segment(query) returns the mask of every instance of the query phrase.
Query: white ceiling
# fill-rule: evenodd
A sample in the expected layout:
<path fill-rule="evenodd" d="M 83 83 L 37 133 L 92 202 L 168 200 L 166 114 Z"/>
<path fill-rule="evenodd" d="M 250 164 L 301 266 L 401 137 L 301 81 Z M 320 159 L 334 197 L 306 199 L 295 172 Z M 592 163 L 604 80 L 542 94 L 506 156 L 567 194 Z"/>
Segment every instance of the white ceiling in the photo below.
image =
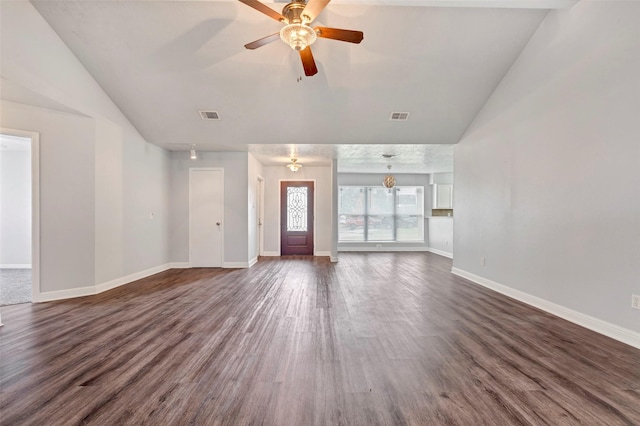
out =
<path fill-rule="evenodd" d="M 387 162 L 380 154 L 397 149 L 394 170 L 417 172 L 443 171 L 442 167 L 452 168 L 452 146 L 457 142 L 546 15 L 548 7 L 567 7 L 573 0 L 547 0 L 479 1 L 475 0 L 401 1 L 334 0 L 312 24 L 364 31 L 364 41 L 358 45 L 320 38 L 312 47 L 319 72 L 314 77 L 298 79 L 302 72 L 298 54 L 279 40 L 256 50 L 246 50 L 242 45 L 278 31 L 282 24 L 237 1 L 221 0 L 181 1 L 111 1 L 31 0 L 34 5 L 148 142 L 173 150 L 185 150 L 194 143 L 200 151 L 251 151 L 265 164 L 279 163 L 289 158 L 294 144 L 301 162 L 323 164 L 337 157 L 340 171 L 362 171 Z M 221 121 L 203 121 L 197 112 L 202 109 L 218 111 Z M 411 112 L 408 122 L 389 121 L 390 114 L 395 111 Z M 266 3 L 279 12 L 283 3 Z M 433 7 L 447 5 L 464 7 Z"/>

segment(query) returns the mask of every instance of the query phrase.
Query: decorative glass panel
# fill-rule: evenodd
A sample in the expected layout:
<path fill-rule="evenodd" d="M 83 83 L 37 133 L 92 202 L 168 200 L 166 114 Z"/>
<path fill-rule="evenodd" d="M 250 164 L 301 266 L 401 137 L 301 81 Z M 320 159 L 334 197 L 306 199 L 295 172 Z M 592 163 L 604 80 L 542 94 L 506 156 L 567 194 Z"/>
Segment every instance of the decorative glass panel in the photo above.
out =
<path fill-rule="evenodd" d="M 287 231 L 294 231 L 307 232 L 307 211 L 308 189 L 307 187 L 287 187 Z"/>

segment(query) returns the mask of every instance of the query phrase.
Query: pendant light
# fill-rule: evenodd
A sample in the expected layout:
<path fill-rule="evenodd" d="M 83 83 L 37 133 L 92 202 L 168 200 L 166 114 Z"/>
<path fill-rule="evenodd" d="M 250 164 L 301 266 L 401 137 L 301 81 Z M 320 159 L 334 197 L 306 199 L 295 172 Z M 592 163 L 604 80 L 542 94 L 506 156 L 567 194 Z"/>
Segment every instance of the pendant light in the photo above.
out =
<path fill-rule="evenodd" d="M 190 154 L 190 159 L 192 160 L 196 160 L 197 158 L 197 154 L 195 148 L 196 145 L 194 144 L 191 145 Z"/>
<path fill-rule="evenodd" d="M 388 165 L 387 167 L 389 171 L 387 175 L 384 178 L 383 183 L 384 187 L 388 188 L 389 189 L 393 188 L 396 184 L 396 180 L 395 180 L 394 176 L 392 176 L 390 171 L 391 169 L 391 165 Z"/>

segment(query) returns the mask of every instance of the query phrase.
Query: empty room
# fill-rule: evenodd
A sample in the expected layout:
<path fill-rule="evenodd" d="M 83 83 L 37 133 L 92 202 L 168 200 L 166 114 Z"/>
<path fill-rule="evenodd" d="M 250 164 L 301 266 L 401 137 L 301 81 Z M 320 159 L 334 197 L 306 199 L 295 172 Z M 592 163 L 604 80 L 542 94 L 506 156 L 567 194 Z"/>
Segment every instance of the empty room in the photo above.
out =
<path fill-rule="evenodd" d="M 299 0 L 0 0 L 0 425 L 640 425 L 640 24 L 640 2 L 631 0 Z"/>

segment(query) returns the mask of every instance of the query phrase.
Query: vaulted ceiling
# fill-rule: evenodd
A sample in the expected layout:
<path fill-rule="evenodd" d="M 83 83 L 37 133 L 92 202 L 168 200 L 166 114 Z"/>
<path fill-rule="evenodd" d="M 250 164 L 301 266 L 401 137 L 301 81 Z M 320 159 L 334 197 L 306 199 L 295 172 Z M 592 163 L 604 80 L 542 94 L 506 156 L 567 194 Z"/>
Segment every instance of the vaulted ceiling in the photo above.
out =
<path fill-rule="evenodd" d="M 282 24 L 239 2 L 230 0 L 170 1 L 106 1 L 32 0 L 33 4 L 147 141 L 170 150 L 183 150 L 193 143 L 201 150 L 224 151 L 251 151 L 266 164 L 296 151 L 312 153 L 318 165 L 330 158 L 339 158 L 342 170 L 356 171 L 370 167 L 372 161 L 384 163 L 380 153 L 390 151 L 413 165 L 405 171 L 441 171 L 435 163 L 429 166 L 429 155 L 451 162 L 452 149 L 522 50 L 551 7 L 570 7 L 572 0 L 463 1 L 459 0 L 424 1 L 416 0 L 397 1 L 333 0 L 312 24 L 364 31 L 364 40 L 360 45 L 319 38 L 312 48 L 319 72 L 313 77 L 304 77 L 298 53 L 279 40 L 255 50 L 244 49 L 244 44 L 279 31 Z M 210 121 L 201 119 L 200 110 L 216 111 L 221 119 Z M 391 112 L 410 112 L 407 121 L 390 121 Z M 266 3 L 270 7 L 280 12 L 284 3 Z M 363 149 L 361 145 L 377 145 L 376 149 Z M 413 145 L 435 145 L 439 147 L 417 147 Z"/>

